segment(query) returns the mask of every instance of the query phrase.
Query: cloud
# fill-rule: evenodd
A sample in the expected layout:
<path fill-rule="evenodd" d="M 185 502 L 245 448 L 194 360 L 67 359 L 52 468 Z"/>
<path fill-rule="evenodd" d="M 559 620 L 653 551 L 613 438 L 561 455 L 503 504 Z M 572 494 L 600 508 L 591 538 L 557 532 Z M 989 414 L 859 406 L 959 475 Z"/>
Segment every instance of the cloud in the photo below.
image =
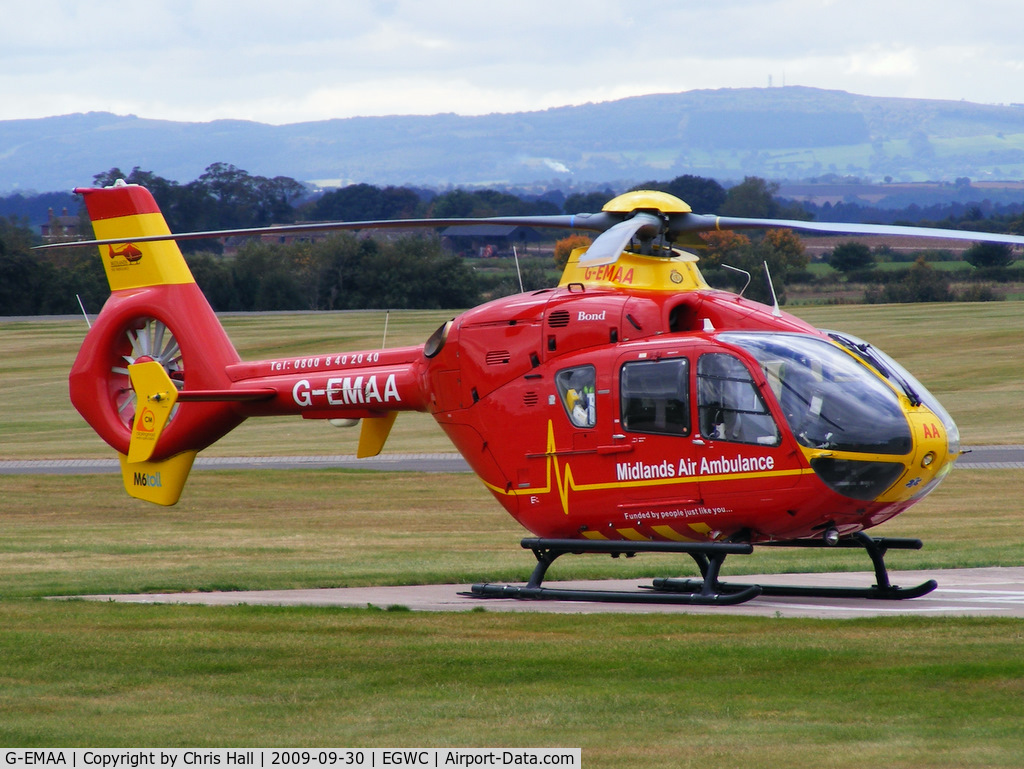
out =
<path fill-rule="evenodd" d="M 846 71 L 852 75 L 865 75 L 875 78 L 899 77 L 903 78 L 915 76 L 919 71 L 918 58 L 915 51 L 908 49 L 892 51 L 874 48 L 852 54 L 848 57 L 849 63 Z"/>
<path fill-rule="evenodd" d="M 522 111 L 644 94 L 710 88 L 764 86 L 773 81 L 881 95 L 1019 102 L 1019 73 L 1024 63 L 1024 43 L 1018 38 L 1024 11 L 1018 0 L 981 0 L 959 6 L 912 0 L 895 3 L 878 0 L 726 0 L 696 5 L 665 0 L 486 3 L 452 0 L 439 4 L 397 0 L 355 3 L 249 1 L 99 0 L 84 5 L 74 0 L 41 0 L 7 9 L 0 30 L 0 120 L 101 109 L 177 120 L 248 119 L 279 123 L 365 115 L 458 112 L 464 114 Z"/>

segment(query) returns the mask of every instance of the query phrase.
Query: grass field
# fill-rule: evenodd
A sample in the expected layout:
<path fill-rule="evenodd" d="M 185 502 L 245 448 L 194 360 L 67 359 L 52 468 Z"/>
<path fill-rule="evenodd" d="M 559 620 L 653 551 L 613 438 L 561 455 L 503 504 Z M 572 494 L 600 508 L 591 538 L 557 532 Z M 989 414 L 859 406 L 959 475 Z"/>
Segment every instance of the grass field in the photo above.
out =
<path fill-rule="evenodd" d="M 472 476 L 309 470 L 292 472 L 194 472 L 181 504 L 165 510 L 126 498 L 116 476 L 0 476 L 0 746 L 581 746 L 587 767 L 1020 767 L 1024 759 L 1024 621 L 999 619 L 913 618 L 825 621 L 684 615 L 508 615 L 484 611 L 450 614 L 299 608 L 147 606 L 44 600 L 44 596 L 126 591 L 240 589 L 525 579 L 533 559 L 516 545 L 522 532 Z M 949 407 L 970 443 L 1024 443 L 1020 304 L 801 308 L 808 320 L 866 337 L 907 364 Z M 4 458 L 109 456 L 66 402 L 66 373 L 85 328 L 81 320 L 0 324 L 0 453 Z M 926 549 L 892 554 L 893 569 L 1024 564 L 1021 503 L 1024 471 L 957 471 L 935 494 L 879 531 L 888 536 L 920 536 Z M 380 347 L 384 313 L 229 318 L 225 323 L 244 357 Z M 317 423 L 275 419 L 245 424 L 210 454 L 351 453 L 356 436 Z M 737 572 L 865 569 L 867 563 L 850 552 L 769 552 L 726 565 Z M 693 569 L 653 558 L 613 559 L 596 557 L 556 564 L 552 578 L 650 576 Z M 451 451 L 429 418 L 402 414 L 388 451 Z M 419 342 L 449 313 L 391 313 L 388 344 Z"/>
<path fill-rule="evenodd" d="M 1019 767 L 1024 756 L 1024 623 L 1019 620 L 894 618 L 836 621 L 673 615 L 509 615 L 484 611 L 445 614 L 308 608 L 145 606 L 44 600 L 44 595 L 145 590 L 211 590 L 525 578 L 533 559 L 515 545 L 522 531 L 492 503 L 473 477 L 320 471 L 196 472 L 187 501 L 167 511 L 125 499 L 114 476 L 0 477 L 4 524 L 0 542 L 0 746 L 37 746 L 582 746 L 585 766 Z M 1024 471 L 960 471 L 919 507 L 886 527 L 887 535 L 921 535 L 925 551 L 893 554 L 894 567 L 1024 564 L 1018 497 Z M 730 565 L 733 570 L 865 569 L 866 563 L 847 552 L 786 553 L 773 550 Z M 666 574 L 667 560 L 593 558 L 556 565 L 558 577 Z"/>
<path fill-rule="evenodd" d="M 997 620 L 890 620 L 803 623 L 737 618 L 654 615 L 422 614 L 360 610 L 158 607 L 72 603 L 52 607 L 45 627 L 34 604 L 4 604 L 1 639 L 7 691 L 18 695 L 0 700 L 0 742 L 19 745 L 392 747 L 397 746 L 582 746 L 585 767 L 905 767 L 1020 766 L 1022 705 L 1021 624 Z"/>

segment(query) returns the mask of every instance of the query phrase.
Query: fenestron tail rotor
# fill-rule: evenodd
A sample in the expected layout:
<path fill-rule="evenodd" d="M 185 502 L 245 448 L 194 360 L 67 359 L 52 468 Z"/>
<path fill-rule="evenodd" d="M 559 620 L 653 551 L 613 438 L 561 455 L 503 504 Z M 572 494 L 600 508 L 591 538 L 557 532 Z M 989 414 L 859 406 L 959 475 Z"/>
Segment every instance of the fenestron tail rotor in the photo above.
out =
<path fill-rule="evenodd" d="M 129 367 L 142 360 L 152 360 L 158 362 L 168 374 L 178 390 L 182 389 L 184 381 L 184 368 L 180 347 L 173 333 L 162 321 L 150 317 L 137 319 L 127 327 L 119 349 L 111 351 L 115 357 L 110 368 L 110 391 L 113 403 L 126 429 L 130 431 L 135 419 L 137 404 L 137 395 L 130 381 Z"/>

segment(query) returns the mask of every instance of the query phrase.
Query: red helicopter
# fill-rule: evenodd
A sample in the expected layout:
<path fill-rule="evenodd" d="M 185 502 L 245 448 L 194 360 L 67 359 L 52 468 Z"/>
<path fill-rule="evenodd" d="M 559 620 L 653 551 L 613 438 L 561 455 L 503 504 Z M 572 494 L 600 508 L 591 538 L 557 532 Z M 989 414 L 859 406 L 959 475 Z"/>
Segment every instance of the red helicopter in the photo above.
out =
<path fill-rule="evenodd" d="M 496 500 L 535 537 L 522 542 L 539 560 L 527 585 L 475 584 L 475 596 L 718 604 L 735 604 L 760 595 L 824 595 L 889 599 L 917 597 L 935 589 L 934 580 L 907 589 L 891 585 L 883 558 L 888 549 L 921 548 L 920 540 L 871 537 L 864 532 L 898 515 L 937 488 L 960 454 L 959 433 L 953 419 L 921 383 L 884 352 L 849 334 L 819 330 L 780 310 L 707 285 L 692 254 L 674 246 L 704 231 L 783 227 L 806 231 L 936 236 L 1024 244 L 1020 237 L 928 229 L 708 216 L 664 192 L 638 191 L 619 196 L 594 215 L 325 223 L 172 235 L 148 190 L 120 182 L 109 188 L 81 190 L 100 246 L 131 244 L 103 258 L 112 293 L 86 337 L 70 374 L 70 399 L 85 419 L 120 456 L 124 485 L 131 496 L 164 505 L 176 504 L 196 455 L 249 417 L 292 414 L 308 419 L 362 420 L 358 456 L 379 454 L 399 411 L 429 411 Z M 272 232 L 475 224 L 480 222 L 580 229 L 600 233 L 590 246 L 574 250 L 558 287 L 496 299 L 452 318 L 418 346 L 242 362 L 173 241 Z M 877 584 L 863 588 L 808 588 L 729 584 L 718 580 L 724 558 L 763 546 L 863 547 L 873 561 Z M 565 553 L 634 554 L 645 552 L 685 552 L 698 564 L 701 579 L 659 579 L 643 591 L 580 591 L 542 586 L 548 566 Z"/>

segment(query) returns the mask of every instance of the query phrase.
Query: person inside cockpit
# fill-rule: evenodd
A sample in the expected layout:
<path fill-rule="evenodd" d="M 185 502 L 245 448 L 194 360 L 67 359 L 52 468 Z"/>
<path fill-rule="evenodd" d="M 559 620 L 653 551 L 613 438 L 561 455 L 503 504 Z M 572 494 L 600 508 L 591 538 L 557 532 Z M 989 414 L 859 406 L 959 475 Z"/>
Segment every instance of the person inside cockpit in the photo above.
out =
<path fill-rule="evenodd" d="M 596 410 L 595 397 L 596 371 L 593 366 L 582 366 L 576 368 L 563 370 L 556 374 L 556 386 L 560 394 L 563 404 L 571 422 L 577 427 L 586 428 L 593 428 L 596 423 Z"/>

